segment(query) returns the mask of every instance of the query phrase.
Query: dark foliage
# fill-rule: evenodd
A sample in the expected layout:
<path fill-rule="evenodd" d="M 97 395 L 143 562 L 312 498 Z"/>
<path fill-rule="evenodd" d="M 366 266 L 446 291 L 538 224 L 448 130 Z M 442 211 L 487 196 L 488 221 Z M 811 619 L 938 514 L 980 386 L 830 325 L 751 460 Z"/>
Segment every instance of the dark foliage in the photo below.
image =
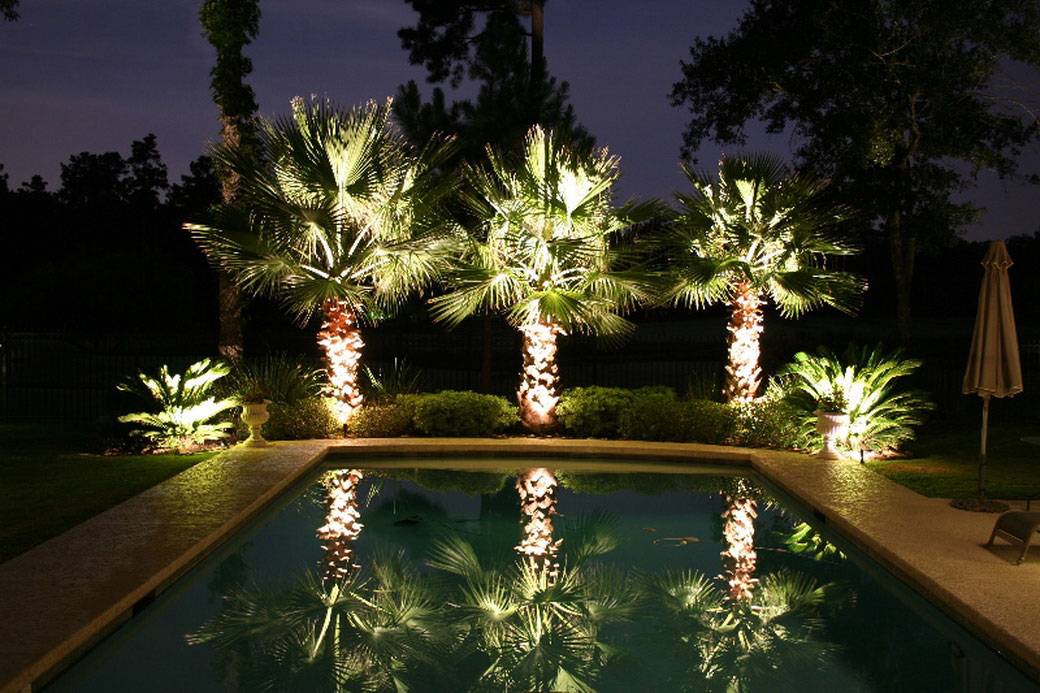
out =
<path fill-rule="evenodd" d="M 799 144 L 797 162 L 817 175 L 834 180 L 834 193 L 863 212 L 864 227 L 883 230 L 891 266 L 898 317 L 905 334 L 909 329 L 913 278 L 919 249 L 947 245 L 979 211 L 959 197 L 981 169 L 992 169 L 1004 177 L 1015 174 L 1017 154 L 1038 135 L 1036 119 L 1013 98 L 994 89 L 993 80 L 1003 62 L 1013 60 L 1040 66 L 1040 6 L 1035 1 L 985 2 L 958 0 L 939 4 L 925 0 L 894 2 L 819 0 L 794 3 L 777 0 L 763 0 L 752 4 L 733 33 L 696 40 L 671 95 L 674 105 L 687 107 L 692 116 L 684 136 L 684 153 L 692 155 L 707 138 L 722 143 L 743 143 L 748 121 L 762 120 L 771 132 L 793 131 Z"/>

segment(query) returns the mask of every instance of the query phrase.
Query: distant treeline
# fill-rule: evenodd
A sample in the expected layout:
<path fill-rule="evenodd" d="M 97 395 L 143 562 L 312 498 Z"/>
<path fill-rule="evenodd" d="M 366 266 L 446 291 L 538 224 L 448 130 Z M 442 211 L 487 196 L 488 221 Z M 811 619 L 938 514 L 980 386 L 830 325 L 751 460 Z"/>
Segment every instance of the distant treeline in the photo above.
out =
<path fill-rule="evenodd" d="M 60 186 L 54 191 L 38 175 L 14 188 L 0 168 L 0 330 L 103 332 L 177 332 L 194 335 L 216 335 L 216 281 L 214 273 L 181 224 L 219 199 L 219 184 L 209 159 L 203 155 L 191 163 L 190 172 L 171 185 L 153 134 L 132 143 L 129 157 L 116 152 L 76 154 L 61 166 Z M 971 317 L 975 310 L 986 243 L 957 240 L 921 254 L 914 276 L 913 313 L 917 319 Z M 870 281 L 861 316 L 877 319 L 891 317 L 895 303 L 888 248 L 880 234 L 870 232 L 858 240 L 864 253 L 844 259 L 847 269 L 862 273 Z M 1015 265 L 1010 272 L 1019 323 L 1040 325 L 1040 233 L 1007 240 Z M 272 305 L 254 303 L 247 314 L 247 336 L 291 329 L 291 323 Z M 422 305 L 407 306 L 404 312 L 421 321 Z M 654 310 L 654 320 L 667 319 L 670 311 Z M 676 318 L 689 319 L 687 311 L 679 311 Z M 850 319 L 833 312 L 835 322 Z"/>

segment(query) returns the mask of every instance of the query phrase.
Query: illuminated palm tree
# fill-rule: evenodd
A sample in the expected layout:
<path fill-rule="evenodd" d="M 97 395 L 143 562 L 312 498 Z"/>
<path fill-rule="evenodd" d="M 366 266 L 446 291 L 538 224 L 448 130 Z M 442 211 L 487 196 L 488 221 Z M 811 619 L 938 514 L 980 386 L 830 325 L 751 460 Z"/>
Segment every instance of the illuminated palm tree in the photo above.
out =
<path fill-rule="evenodd" d="M 644 279 L 637 270 L 619 271 L 620 256 L 616 243 L 625 228 L 648 208 L 613 209 L 611 189 L 619 175 L 618 160 L 603 150 L 586 155 L 573 151 L 537 125 L 527 134 L 519 160 L 490 148 L 487 168 L 468 168 L 469 190 L 463 195 L 471 217 L 475 220 L 469 248 L 450 279 L 448 293 L 432 300 L 434 319 L 453 325 L 480 311 L 501 312 L 523 334 L 523 360 L 518 396 L 523 424 L 531 431 L 544 431 L 556 426 L 555 407 L 558 399 L 557 336 L 577 332 L 608 335 L 623 333 L 631 325 L 617 314 L 648 297 Z"/>
<path fill-rule="evenodd" d="M 237 175 L 239 200 L 234 206 L 218 206 L 203 223 L 187 225 L 204 251 L 247 292 L 277 297 L 304 322 L 319 308 L 325 319 L 318 339 L 325 353 L 331 395 L 342 423 L 362 404 L 357 372 L 363 344 L 359 325 L 375 322 L 382 313 L 433 282 L 447 269 L 453 243 L 436 210 L 443 188 L 432 173 L 448 149 L 443 141 L 435 141 L 421 153 L 413 150 L 391 124 L 389 103 L 342 112 L 321 101 L 307 104 L 296 98 L 291 117 L 258 123 L 254 156 L 233 148 L 217 148 L 215 155 L 221 166 Z"/>
<path fill-rule="evenodd" d="M 828 257 L 853 254 L 854 248 L 833 233 L 849 214 L 843 207 L 827 203 L 822 196 L 827 184 L 804 175 L 789 173 L 782 161 L 771 156 L 761 155 L 722 159 L 717 177 L 697 174 L 683 166 L 694 192 L 677 196 L 684 209 L 663 238 L 668 266 L 666 297 L 675 304 L 696 307 L 727 301 L 730 307 L 728 360 L 724 395 L 727 401 L 747 402 L 756 396 L 761 380 L 759 360 L 764 307 L 770 299 L 783 317 L 795 317 L 825 304 L 846 312 L 854 311 L 865 285 L 856 275 L 826 267 Z"/>

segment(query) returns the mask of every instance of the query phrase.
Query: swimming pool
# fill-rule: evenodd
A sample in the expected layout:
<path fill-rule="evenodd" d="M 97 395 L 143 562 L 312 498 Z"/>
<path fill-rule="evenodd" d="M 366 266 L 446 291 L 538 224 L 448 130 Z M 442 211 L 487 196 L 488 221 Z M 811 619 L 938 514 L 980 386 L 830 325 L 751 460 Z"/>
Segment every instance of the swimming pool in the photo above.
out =
<path fill-rule="evenodd" d="M 601 690 L 610 691 L 721 690 L 878 691 L 1036 690 L 1019 672 L 802 513 L 801 509 L 744 469 L 519 458 L 487 460 L 378 459 L 357 468 L 330 464 L 175 585 L 51 684 L 56 691 L 395 690 Z"/>

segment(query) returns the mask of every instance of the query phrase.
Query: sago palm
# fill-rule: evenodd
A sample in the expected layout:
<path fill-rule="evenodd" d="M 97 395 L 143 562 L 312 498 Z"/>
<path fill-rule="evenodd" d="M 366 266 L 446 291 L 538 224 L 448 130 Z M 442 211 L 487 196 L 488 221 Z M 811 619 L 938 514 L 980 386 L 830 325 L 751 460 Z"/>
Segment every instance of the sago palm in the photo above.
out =
<path fill-rule="evenodd" d="M 838 445 L 849 451 L 868 450 L 881 454 L 895 450 L 914 437 L 914 427 L 922 423 L 925 412 L 934 406 L 922 393 L 899 389 L 898 379 L 911 375 L 922 363 L 917 360 L 904 358 L 899 350 L 887 355 L 879 348 L 859 348 L 852 346 L 843 360 L 824 348 L 817 354 L 798 353 L 782 373 L 791 377 L 791 385 L 794 389 L 791 399 L 804 413 L 802 424 L 807 431 L 814 430 L 816 402 L 839 391 L 844 396 L 849 423 Z"/>
<path fill-rule="evenodd" d="M 557 336 L 577 332 L 614 336 L 627 330 L 631 325 L 618 314 L 648 296 L 644 280 L 637 270 L 619 271 L 621 257 L 617 243 L 624 228 L 644 210 L 632 207 L 621 211 L 612 207 L 612 188 L 619 175 L 619 160 L 603 150 L 585 155 L 573 150 L 537 125 L 529 131 L 518 158 L 489 147 L 487 165 L 467 169 L 468 186 L 463 196 L 472 225 L 468 250 L 450 279 L 448 293 L 433 300 L 433 319 L 453 325 L 480 311 L 500 312 L 523 334 L 523 363 L 518 395 L 522 421 L 529 430 L 544 431 L 556 424 L 555 407 L 558 399 Z"/>
<path fill-rule="evenodd" d="M 727 301 L 731 310 L 725 392 L 726 401 L 749 401 L 755 397 L 762 379 L 759 358 L 764 306 L 770 299 L 783 317 L 795 317 L 825 304 L 850 313 L 856 307 L 865 284 L 855 275 L 827 267 L 828 257 L 855 253 L 854 248 L 836 235 L 836 227 L 848 217 L 845 209 L 822 199 L 826 183 L 804 175 L 789 173 L 782 161 L 768 155 L 727 158 L 720 162 L 718 175 L 698 174 L 684 166 L 684 170 L 694 190 L 692 194 L 677 194 L 683 210 L 663 237 L 668 266 L 666 296 L 673 304 L 697 307 Z"/>
<path fill-rule="evenodd" d="M 249 293 L 269 295 L 281 300 L 304 322 L 319 308 L 325 315 L 319 341 L 324 350 L 331 391 L 343 424 L 362 403 L 357 372 L 363 344 L 359 324 L 375 322 L 380 314 L 431 283 L 446 269 L 451 250 L 450 236 L 435 211 L 441 188 L 433 171 L 446 151 L 446 142 L 435 141 L 422 151 L 414 151 L 390 121 L 390 106 L 371 104 L 345 112 L 325 103 L 294 100 L 292 116 L 258 123 L 256 155 L 250 156 L 237 149 L 216 149 L 218 163 L 239 177 L 239 204 L 217 207 L 203 223 L 187 225 L 204 251 Z"/>

